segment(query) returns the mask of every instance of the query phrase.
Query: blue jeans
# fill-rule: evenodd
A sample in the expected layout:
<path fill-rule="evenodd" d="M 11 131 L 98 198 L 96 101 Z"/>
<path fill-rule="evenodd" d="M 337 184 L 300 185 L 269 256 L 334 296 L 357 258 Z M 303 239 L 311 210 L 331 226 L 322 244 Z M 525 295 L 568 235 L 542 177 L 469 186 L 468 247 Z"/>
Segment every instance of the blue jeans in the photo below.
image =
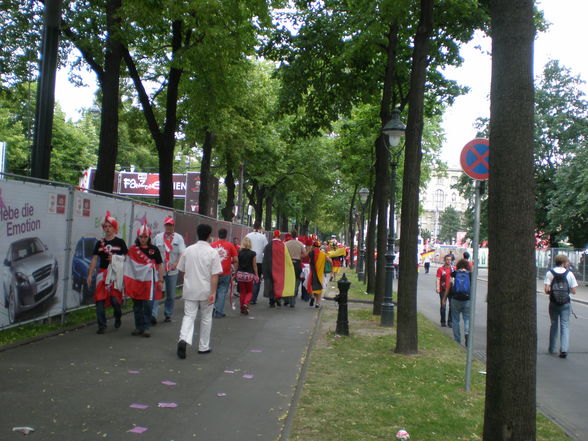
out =
<path fill-rule="evenodd" d="M 105 310 L 105 300 L 96 301 L 96 311 L 97 321 L 99 329 L 105 329 L 107 325 L 107 322 Z M 115 320 L 120 320 L 122 315 L 121 306 L 116 296 L 110 296 L 110 302 L 114 312 L 114 316 Z"/>
<path fill-rule="evenodd" d="M 141 300 L 133 299 L 133 308 L 135 323 L 135 327 L 137 330 L 144 331 L 150 329 L 150 318 L 152 313 L 151 306 L 152 301 L 148 300 Z"/>
<path fill-rule="evenodd" d="M 226 296 L 227 295 L 230 285 L 231 274 L 225 275 L 219 275 L 216 296 L 214 307 L 215 311 L 213 315 L 217 317 L 224 316 L 224 308 Z"/>
<path fill-rule="evenodd" d="M 464 327 L 464 334 L 467 335 L 469 334 L 470 308 L 470 300 L 457 300 L 452 297 L 451 304 L 452 330 L 453 330 L 454 340 L 459 343 L 461 343 L 460 318 L 460 313 L 463 317 Z"/>
<path fill-rule="evenodd" d="M 164 276 L 165 290 L 165 299 L 164 316 L 167 318 L 172 316 L 174 307 L 176 292 L 176 287 L 178 275 L 176 272 L 176 274 Z M 157 301 L 152 301 L 152 317 L 157 318 L 158 314 L 159 302 Z"/>
<path fill-rule="evenodd" d="M 552 353 L 556 352 L 558 333 L 558 320 L 561 333 L 561 343 L 560 352 L 568 352 L 569 346 L 569 320 L 571 309 L 571 302 L 561 305 L 554 302 L 550 301 L 549 306 L 549 315 L 551 320 L 550 335 L 549 352 Z"/>

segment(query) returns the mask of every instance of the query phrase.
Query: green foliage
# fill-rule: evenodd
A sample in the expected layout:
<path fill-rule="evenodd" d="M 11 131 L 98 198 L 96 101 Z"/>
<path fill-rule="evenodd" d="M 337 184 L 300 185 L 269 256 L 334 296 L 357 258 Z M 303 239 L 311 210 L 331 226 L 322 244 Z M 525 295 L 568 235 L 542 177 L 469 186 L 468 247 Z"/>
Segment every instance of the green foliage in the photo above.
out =
<path fill-rule="evenodd" d="M 451 244 L 456 237 L 456 233 L 462 230 L 462 223 L 461 218 L 458 212 L 453 207 L 449 206 L 440 214 L 440 230 L 438 235 L 438 239 L 443 243 Z"/>

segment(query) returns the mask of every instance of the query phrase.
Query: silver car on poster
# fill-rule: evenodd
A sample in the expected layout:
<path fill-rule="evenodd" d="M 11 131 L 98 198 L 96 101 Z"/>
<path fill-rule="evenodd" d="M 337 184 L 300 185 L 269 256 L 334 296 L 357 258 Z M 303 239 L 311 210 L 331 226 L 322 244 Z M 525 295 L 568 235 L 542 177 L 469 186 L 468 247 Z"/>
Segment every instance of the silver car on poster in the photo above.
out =
<path fill-rule="evenodd" d="M 58 282 L 58 264 L 56 259 L 49 253 L 46 245 L 38 237 L 30 237 L 13 242 L 9 247 L 1 268 L 1 281 L 4 295 L 3 303 L 8 312 L 9 323 L 14 323 L 22 312 L 32 309 L 51 298 L 56 293 Z"/>

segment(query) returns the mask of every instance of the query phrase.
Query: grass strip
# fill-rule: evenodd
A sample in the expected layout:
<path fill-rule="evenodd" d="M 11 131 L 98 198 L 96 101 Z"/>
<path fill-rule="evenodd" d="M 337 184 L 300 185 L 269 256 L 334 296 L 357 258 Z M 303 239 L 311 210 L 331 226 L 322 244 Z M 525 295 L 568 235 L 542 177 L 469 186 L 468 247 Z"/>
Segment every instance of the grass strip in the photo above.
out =
<path fill-rule="evenodd" d="M 397 430 L 404 428 L 409 432 L 413 441 L 421 440 L 449 441 L 482 439 L 485 377 L 478 372 L 486 369 L 481 363 L 474 362 L 470 393 L 464 391 L 464 374 L 466 355 L 465 350 L 423 317 L 419 315 L 419 354 L 411 356 L 394 354 L 395 330 L 379 327 L 379 317 L 372 316 L 370 305 L 350 304 L 349 320 L 351 336 L 339 337 L 333 333 L 336 326 L 336 311 L 325 308 L 317 343 L 311 354 L 308 369 L 289 440 L 294 441 L 348 441 L 393 440 Z M 564 431 L 538 413 L 538 441 L 565 438 Z"/>

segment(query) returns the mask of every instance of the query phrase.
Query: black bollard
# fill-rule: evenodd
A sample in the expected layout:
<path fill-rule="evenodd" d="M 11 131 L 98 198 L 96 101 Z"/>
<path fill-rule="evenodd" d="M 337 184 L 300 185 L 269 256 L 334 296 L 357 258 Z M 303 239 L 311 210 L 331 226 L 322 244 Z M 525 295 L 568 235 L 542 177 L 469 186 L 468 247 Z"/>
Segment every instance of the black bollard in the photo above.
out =
<path fill-rule="evenodd" d="M 336 334 L 341 335 L 349 335 L 348 308 L 348 293 L 351 283 L 347 279 L 345 274 L 343 274 L 342 278 L 337 282 L 339 293 L 335 298 L 339 305 L 338 308 L 338 314 L 337 321 Z"/>

